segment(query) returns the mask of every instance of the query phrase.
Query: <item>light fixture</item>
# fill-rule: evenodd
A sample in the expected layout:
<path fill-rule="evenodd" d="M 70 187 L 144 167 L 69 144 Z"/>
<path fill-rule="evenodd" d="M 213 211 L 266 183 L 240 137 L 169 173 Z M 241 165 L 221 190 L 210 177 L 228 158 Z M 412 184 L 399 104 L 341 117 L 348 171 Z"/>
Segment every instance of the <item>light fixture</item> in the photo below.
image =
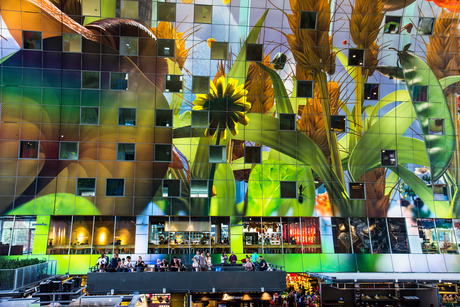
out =
<path fill-rule="evenodd" d="M 45 223 L 36 223 L 32 222 L 32 226 L 47 226 L 47 224 Z"/>
<path fill-rule="evenodd" d="M 110 291 L 111 295 L 114 295 L 114 289 L 111 289 L 111 293 Z"/>
<path fill-rule="evenodd" d="M 212 288 L 212 293 L 215 293 L 215 287 Z"/>
<path fill-rule="evenodd" d="M 264 287 L 261 287 L 261 292 L 265 292 L 265 291 Z"/>
<path fill-rule="evenodd" d="M 163 288 L 163 293 L 166 293 L 166 288 Z"/>

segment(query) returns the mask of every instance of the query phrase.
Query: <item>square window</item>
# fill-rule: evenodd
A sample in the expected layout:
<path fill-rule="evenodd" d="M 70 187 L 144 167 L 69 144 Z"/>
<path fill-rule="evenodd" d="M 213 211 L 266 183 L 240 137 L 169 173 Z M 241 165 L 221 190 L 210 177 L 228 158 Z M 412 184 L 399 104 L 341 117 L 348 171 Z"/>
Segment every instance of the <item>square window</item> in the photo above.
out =
<path fill-rule="evenodd" d="M 430 118 L 429 121 L 429 134 L 432 135 L 444 135 L 444 119 L 438 119 Z"/>
<path fill-rule="evenodd" d="M 42 32 L 32 31 L 23 31 L 23 49 L 34 50 L 41 50 L 42 48 Z"/>
<path fill-rule="evenodd" d="M 256 164 L 261 163 L 261 147 L 259 146 L 246 146 L 245 148 L 244 159 L 244 163 Z"/>
<path fill-rule="evenodd" d="M 192 110 L 191 117 L 191 126 L 194 128 L 207 128 L 209 125 L 209 112 L 207 111 L 198 111 Z"/>
<path fill-rule="evenodd" d="M 338 132 L 344 132 L 346 127 L 345 116 L 341 115 L 331 115 L 330 118 L 331 131 Z"/>
<path fill-rule="evenodd" d="M 211 59 L 216 60 L 227 60 L 228 58 L 228 43 L 226 42 L 211 42 Z"/>
<path fill-rule="evenodd" d="M 365 85 L 364 83 L 364 99 L 369 100 L 379 100 L 379 84 L 370 84 L 366 83 Z"/>
<path fill-rule="evenodd" d="M 118 123 L 119 125 L 134 126 L 136 125 L 136 109 L 130 108 L 120 108 L 119 111 L 119 118 Z"/>
<path fill-rule="evenodd" d="M 210 83 L 210 78 L 207 76 L 193 76 L 192 81 L 192 92 L 196 94 L 207 94 L 209 93 Z"/>
<path fill-rule="evenodd" d="M 106 182 L 106 196 L 123 197 L 124 195 L 124 190 L 125 180 L 123 179 L 107 179 Z"/>
<path fill-rule="evenodd" d="M 351 66 L 363 66 L 364 62 L 364 50 L 362 49 L 349 49 L 348 61 L 348 65 Z"/>
<path fill-rule="evenodd" d="M 59 159 L 64 160 L 77 160 L 78 158 L 78 142 L 60 142 L 60 144 Z"/>
<path fill-rule="evenodd" d="M 427 102 L 428 100 L 428 86 L 413 86 L 413 94 L 412 92 L 413 101 L 422 102 Z"/>
<path fill-rule="evenodd" d="M 449 201 L 449 192 L 448 185 L 444 184 L 434 184 L 433 187 L 433 193 L 434 201 Z"/>
<path fill-rule="evenodd" d="M 99 108 L 97 107 L 83 107 L 81 108 L 81 112 L 80 123 L 82 124 L 93 125 L 97 125 L 99 120 Z"/>
<path fill-rule="evenodd" d="M 123 36 L 121 37 L 120 38 L 120 45 L 119 47 L 120 55 L 133 56 L 137 56 L 138 54 L 138 38 L 136 37 L 127 37 Z"/>
<path fill-rule="evenodd" d="M 168 144 L 155 144 L 154 151 L 154 155 L 155 161 L 160 162 L 171 162 L 172 160 L 172 145 Z"/>
<path fill-rule="evenodd" d="M 175 22 L 176 20 L 176 4 L 174 3 L 158 2 L 157 5 L 157 20 L 160 21 Z"/>
<path fill-rule="evenodd" d="M 213 145 L 209 146 L 209 162 L 212 163 L 225 163 L 227 159 L 226 160 L 227 153 L 226 146 L 216 145 Z"/>
<path fill-rule="evenodd" d="M 173 39 L 158 39 L 157 42 L 157 55 L 163 57 L 174 57 L 175 55 L 175 40 Z"/>
<path fill-rule="evenodd" d="M 197 180 L 199 179 L 193 180 L 193 178 L 190 182 L 190 197 L 197 198 L 203 198 L 208 197 L 208 181 L 206 180 Z"/>
<path fill-rule="evenodd" d="M 117 160 L 120 161 L 134 161 L 135 159 L 135 144 L 127 143 L 119 143 L 117 147 Z"/>
<path fill-rule="evenodd" d="M 195 5 L 194 8 L 194 22 L 196 23 L 211 24 L 212 22 L 212 5 Z"/>
<path fill-rule="evenodd" d="M 83 196 L 90 197 L 95 196 L 96 182 L 95 178 L 78 178 L 77 181 L 77 191 L 76 195 L 79 196 Z"/>
<path fill-rule="evenodd" d="M 165 197 L 180 197 L 181 191 L 181 185 L 180 180 L 170 179 L 165 179 L 164 181 L 163 179 L 162 196 Z"/>
<path fill-rule="evenodd" d="M 82 15 L 85 16 L 101 16 L 100 2 L 102 2 L 99 0 L 82 0 Z"/>
<path fill-rule="evenodd" d="M 166 75 L 166 79 L 165 92 L 171 92 L 182 93 L 183 91 L 183 84 L 182 79 L 183 81 L 183 76 L 181 75 Z"/>
<path fill-rule="evenodd" d="M 99 89 L 100 87 L 100 74 L 99 72 L 91 71 L 83 71 L 82 74 L 82 88 L 89 89 Z"/>
<path fill-rule="evenodd" d="M 421 17 L 420 16 L 417 30 L 417 34 L 420 35 L 432 35 L 434 27 L 435 22 L 435 18 Z"/>
<path fill-rule="evenodd" d="M 110 73 L 110 88 L 113 90 L 128 90 L 128 73 L 112 73 L 114 72 Z"/>
<path fill-rule="evenodd" d="M 365 196 L 364 183 L 354 183 L 350 182 L 349 185 L 350 200 L 351 199 L 365 199 Z"/>
<path fill-rule="evenodd" d="M 172 127 L 173 125 L 173 111 L 171 110 L 161 110 L 157 109 L 159 110 L 155 110 L 155 125 L 161 127 Z"/>
<path fill-rule="evenodd" d="M 63 36 L 63 51 L 66 52 L 81 52 L 82 40 L 82 36 L 79 34 L 74 34 L 64 33 Z"/>
<path fill-rule="evenodd" d="M 384 166 L 396 166 L 397 164 L 397 160 L 396 151 L 394 150 L 381 150 L 381 165 Z"/>
<path fill-rule="evenodd" d="M 313 98 L 313 82 L 308 80 L 302 81 L 298 80 L 297 83 L 297 97 L 300 98 Z"/>
<path fill-rule="evenodd" d="M 279 129 L 282 130 L 296 130 L 296 114 L 280 114 L 279 117 L 279 121 L 280 125 Z"/>
<path fill-rule="evenodd" d="M 394 34 L 398 34 L 400 32 L 401 28 L 400 23 L 401 25 L 401 17 L 399 16 L 386 16 L 385 20 L 384 33 Z"/>
<path fill-rule="evenodd" d="M 299 28 L 302 29 L 312 30 L 316 29 L 317 13 L 318 12 L 302 11 L 300 15 L 300 21 Z"/>
<path fill-rule="evenodd" d="M 39 142 L 37 141 L 20 141 L 20 145 L 19 158 L 24 159 L 36 159 L 38 158 L 39 148 Z"/>
<path fill-rule="evenodd" d="M 123 0 L 121 1 L 120 12 L 120 16 L 121 18 L 138 19 L 139 11 L 139 2 L 137 1 L 129 1 Z"/>
<path fill-rule="evenodd" d="M 293 198 L 297 198 L 297 182 L 293 181 L 281 181 L 280 184 L 280 193 L 281 198 L 288 198 L 292 199 Z"/>
<path fill-rule="evenodd" d="M 263 59 L 263 45 L 261 44 L 247 44 L 246 49 L 246 61 L 250 61 L 261 62 Z"/>

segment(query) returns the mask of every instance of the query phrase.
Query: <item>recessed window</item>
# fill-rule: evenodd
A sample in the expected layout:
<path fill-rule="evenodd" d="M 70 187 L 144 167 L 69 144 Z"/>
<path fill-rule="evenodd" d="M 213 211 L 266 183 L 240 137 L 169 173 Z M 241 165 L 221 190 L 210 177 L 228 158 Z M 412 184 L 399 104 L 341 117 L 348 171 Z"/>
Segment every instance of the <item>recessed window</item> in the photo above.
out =
<path fill-rule="evenodd" d="M 350 199 L 365 199 L 365 196 L 364 183 L 351 183 L 350 181 L 349 186 Z"/>
<path fill-rule="evenodd" d="M 78 178 L 77 181 L 77 191 L 76 195 L 79 196 L 83 196 L 90 197 L 95 196 L 96 182 L 95 178 Z"/>
<path fill-rule="evenodd" d="M 192 92 L 196 94 L 208 94 L 209 92 L 210 82 L 210 78 L 207 76 L 193 76 L 192 81 Z"/>
<path fill-rule="evenodd" d="M 101 16 L 101 12 L 100 5 L 101 1 L 99 0 L 82 0 L 82 15 L 85 16 Z"/>
<path fill-rule="evenodd" d="M 211 59 L 216 60 L 227 60 L 228 58 L 228 43 L 226 42 L 211 42 Z"/>
<path fill-rule="evenodd" d="M 113 73 L 113 71 L 110 75 L 110 88 L 113 90 L 128 90 L 128 73 Z"/>
<path fill-rule="evenodd" d="M 42 32 L 32 31 L 23 31 L 23 49 L 34 50 L 41 50 L 42 48 Z"/>
<path fill-rule="evenodd" d="M 449 201 L 449 194 L 448 185 L 446 184 L 435 184 L 432 186 L 433 190 L 433 197 L 435 201 Z"/>
<path fill-rule="evenodd" d="M 422 102 L 427 102 L 428 100 L 428 86 L 419 86 L 415 85 L 417 86 L 413 86 L 413 101 Z"/>
<path fill-rule="evenodd" d="M 64 160 L 77 160 L 78 158 L 78 142 L 60 142 L 60 144 L 59 159 Z"/>
<path fill-rule="evenodd" d="M 37 141 L 20 141 L 20 145 L 19 158 L 24 159 L 36 159 L 38 158 L 39 148 L 39 142 Z"/>
<path fill-rule="evenodd" d="M 384 33 L 394 34 L 398 34 L 400 32 L 401 28 L 401 17 L 399 16 L 386 16 L 385 20 Z"/>
<path fill-rule="evenodd" d="M 381 150 L 381 165 L 384 166 L 392 167 L 397 165 L 397 160 L 396 151 L 394 150 Z"/>
<path fill-rule="evenodd" d="M 305 81 L 298 80 L 297 83 L 297 97 L 300 98 L 312 98 L 313 96 L 313 83 L 312 81 L 304 80 Z"/>
<path fill-rule="evenodd" d="M 338 132 L 344 132 L 346 127 L 345 116 L 341 115 L 331 115 L 330 118 L 331 119 L 330 121 L 331 131 Z"/>
<path fill-rule="evenodd" d="M 99 72 L 91 71 L 83 71 L 82 74 L 82 88 L 89 89 L 99 89 L 100 85 L 100 74 Z"/>
<path fill-rule="evenodd" d="M 99 120 L 99 108 L 97 107 L 82 107 L 81 110 L 80 122 L 81 124 L 92 125 L 97 125 Z"/>
<path fill-rule="evenodd" d="M 348 65 L 351 66 L 363 66 L 364 64 L 364 50 L 362 49 L 349 49 L 348 61 Z"/>
<path fill-rule="evenodd" d="M 123 179 L 107 179 L 106 182 L 106 196 L 109 196 L 120 197 L 124 196 L 124 190 L 125 180 Z"/>
<path fill-rule="evenodd" d="M 244 163 L 256 164 L 261 163 L 261 153 L 262 151 L 260 146 L 246 146 L 245 148 L 244 159 Z"/>
<path fill-rule="evenodd" d="M 135 144 L 127 143 L 119 143 L 117 147 L 117 160 L 120 161 L 134 161 L 135 159 Z"/>
<path fill-rule="evenodd" d="M 154 155 L 155 161 L 160 162 L 171 162 L 172 160 L 172 145 L 168 144 L 155 144 L 154 151 Z"/>
<path fill-rule="evenodd" d="M 190 197 L 197 198 L 203 198 L 208 197 L 208 181 L 206 180 L 197 180 L 199 179 L 193 180 L 193 178 L 190 182 Z"/>
<path fill-rule="evenodd" d="M 212 22 L 212 5 L 198 5 L 198 4 L 194 6 L 194 22 L 196 23 L 211 24 Z"/>
<path fill-rule="evenodd" d="M 280 184 L 280 192 L 281 198 L 288 198 L 292 199 L 293 198 L 297 198 L 297 182 L 293 181 L 281 181 Z"/>
<path fill-rule="evenodd" d="M 166 79 L 165 92 L 169 92 L 182 93 L 183 91 L 183 84 L 182 79 L 183 81 L 183 76 L 181 75 L 166 75 Z"/>
<path fill-rule="evenodd" d="M 215 145 L 211 145 L 210 147 L 209 145 L 209 162 L 212 163 L 225 163 L 226 161 L 226 157 L 227 153 L 226 146 Z"/>
<path fill-rule="evenodd" d="M 155 110 L 155 125 L 161 127 L 172 127 L 173 125 L 173 110 L 163 110 L 157 109 L 159 110 Z"/>
<path fill-rule="evenodd" d="M 379 84 L 371 84 L 367 83 L 365 84 L 364 85 L 364 99 L 369 100 L 379 100 Z"/>
<path fill-rule="evenodd" d="M 175 40 L 173 39 L 158 39 L 157 42 L 157 55 L 163 57 L 174 57 L 175 55 Z"/>
<path fill-rule="evenodd" d="M 430 118 L 429 121 L 429 134 L 432 135 L 444 135 L 444 119 L 438 119 Z"/>
<path fill-rule="evenodd" d="M 316 29 L 317 16 L 317 12 L 303 11 L 300 14 L 300 21 L 299 28 L 302 29 L 312 30 Z"/>
<path fill-rule="evenodd" d="M 129 37 L 124 36 L 120 37 L 120 45 L 119 52 L 120 50 L 120 55 L 133 56 L 137 56 L 138 54 L 138 38 L 136 37 Z"/>
<path fill-rule="evenodd" d="M 421 17 L 420 16 L 417 30 L 417 34 L 420 35 L 432 35 L 434 29 L 435 19 L 436 18 Z"/>
<path fill-rule="evenodd" d="M 280 114 L 279 117 L 280 126 L 280 130 L 295 130 L 296 128 L 296 114 Z"/>
<path fill-rule="evenodd" d="M 82 40 L 82 36 L 79 34 L 74 34 L 64 33 L 63 36 L 63 51 L 66 52 L 81 52 Z"/>
<path fill-rule="evenodd" d="M 209 125 L 209 112 L 207 111 L 198 111 L 192 110 L 191 115 L 191 126 L 194 128 L 207 128 Z"/>
<path fill-rule="evenodd" d="M 175 22 L 176 20 L 176 4 L 174 3 L 158 2 L 157 5 L 157 20 L 160 21 Z"/>
<path fill-rule="evenodd" d="M 259 62 L 263 60 L 263 45 L 261 44 L 247 44 L 246 49 L 246 61 L 252 61 Z"/>
<path fill-rule="evenodd" d="M 134 126 L 136 125 L 136 109 L 130 108 L 120 108 L 119 111 L 119 118 L 118 123 L 119 125 Z"/>
<path fill-rule="evenodd" d="M 129 1 L 123 0 L 121 1 L 120 10 L 120 16 L 121 18 L 138 19 L 139 11 L 139 2 L 137 1 Z"/>
<path fill-rule="evenodd" d="M 180 197 L 181 191 L 181 185 L 180 180 L 174 179 L 167 179 L 163 180 L 162 192 L 162 196 L 165 197 Z"/>

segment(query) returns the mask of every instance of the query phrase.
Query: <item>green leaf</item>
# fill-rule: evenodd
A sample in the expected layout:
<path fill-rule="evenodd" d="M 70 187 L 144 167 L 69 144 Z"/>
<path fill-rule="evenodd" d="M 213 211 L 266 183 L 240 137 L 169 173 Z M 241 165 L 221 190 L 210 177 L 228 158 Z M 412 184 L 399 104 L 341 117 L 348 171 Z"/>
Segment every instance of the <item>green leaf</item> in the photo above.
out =
<path fill-rule="evenodd" d="M 394 189 L 395 185 L 397 184 L 399 180 L 399 176 L 396 173 L 392 172 L 391 172 L 385 180 L 385 191 L 384 195 L 388 195 L 392 190 L 394 191 L 397 189 Z"/>
<path fill-rule="evenodd" d="M 173 111 L 175 116 L 178 116 L 182 107 L 184 97 L 184 93 L 180 93 L 171 93 L 171 100 L 170 107 Z M 168 66 L 168 73 L 171 75 L 182 75 L 182 72 L 177 64 L 178 63 L 173 62 L 171 59 L 167 58 Z"/>
<path fill-rule="evenodd" d="M 443 174 L 452 160 L 456 139 L 454 125 L 446 99 L 441 85 L 436 76 L 428 65 L 420 58 L 412 54 L 405 52 L 398 53 L 409 93 L 413 100 L 414 86 L 428 86 L 428 101 L 424 102 L 412 101 L 423 134 L 430 163 L 431 172 L 433 181 L 437 181 Z M 435 119 L 444 119 L 444 132 L 442 135 L 434 134 L 430 134 L 429 121 L 430 118 Z"/>
<path fill-rule="evenodd" d="M 216 190 L 216 196 L 211 198 L 210 213 L 211 216 L 218 216 L 233 215 L 237 214 L 236 210 L 235 201 L 236 191 L 235 184 L 235 180 L 232 168 L 230 164 L 226 163 L 222 163 L 217 166 L 213 183 Z"/>
<path fill-rule="evenodd" d="M 408 101 L 410 98 L 409 92 L 406 90 L 399 90 L 391 93 L 387 95 L 378 102 L 374 107 L 374 108 L 369 117 L 369 124 L 368 122 L 369 127 L 373 125 L 374 123 L 378 118 L 378 111 L 385 106 L 391 103 L 393 103 L 399 101 Z"/>
<path fill-rule="evenodd" d="M 395 79 L 404 81 L 404 77 L 402 69 L 399 67 L 390 66 L 386 65 L 381 65 L 383 66 L 377 66 L 377 68 L 376 70 L 381 74 L 389 78 L 390 79 Z"/>
<path fill-rule="evenodd" d="M 283 82 L 280 77 L 275 71 L 268 67 L 262 64 L 257 62 L 256 64 L 270 76 L 273 85 L 276 102 L 276 107 L 278 114 L 283 113 L 294 113 L 291 103 Z"/>
<path fill-rule="evenodd" d="M 455 83 L 460 82 L 460 76 L 449 76 L 444 78 L 443 78 L 439 80 L 439 82 L 441 85 L 443 89 L 444 89 L 451 85 Z"/>
<path fill-rule="evenodd" d="M 340 51 L 337 47 L 333 46 L 332 49 L 332 51 L 336 53 L 337 60 L 338 58 L 342 65 L 351 77 L 356 80 L 357 72 L 356 68 L 352 66 L 348 66 L 348 57 Z"/>

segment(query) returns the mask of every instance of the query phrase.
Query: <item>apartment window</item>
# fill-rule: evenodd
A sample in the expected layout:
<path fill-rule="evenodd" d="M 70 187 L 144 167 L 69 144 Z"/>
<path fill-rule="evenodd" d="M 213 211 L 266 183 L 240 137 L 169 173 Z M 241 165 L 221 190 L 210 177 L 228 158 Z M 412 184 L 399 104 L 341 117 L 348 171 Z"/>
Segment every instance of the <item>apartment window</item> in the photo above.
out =
<path fill-rule="evenodd" d="M 420 16 L 417 30 L 417 34 L 420 35 L 432 35 L 434 27 L 435 22 L 435 18 L 421 17 Z"/>
<path fill-rule="evenodd" d="M 110 73 L 110 88 L 113 90 L 128 90 L 128 73 L 112 73 L 114 72 Z"/>
<path fill-rule="evenodd" d="M 216 145 L 210 145 L 209 148 L 209 162 L 212 163 L 225 163 L 227 159 L 226 160 L 227 153 L 226 146 Z"/>
<path fill-rule="evenodd" d="M 23 49 L 32 50 L 41 50 L 42 48 L 42 32 L 32 31 L 23 31 Z"/>
<path fill-rule="evenodd" d="M 138 19 L 139 11 L 139 2 L 137 1 L 127 1 L 123 0 L 121 1 L 120 12 L 120 16 L 121 18 Z"/>
<path fill-rule="evenodd" d="M 81 112 L 80 123 L 82 124 L 93 125 L 97 125 L 99 120 L 99 108 L 97 107 L 83 107 L 81 108 Z"/>
<path fill-rule="evenodd" d="M 338 132 L 344 132 L 346 127 L 345 116 L 341 115 L 331 115 L 330 118 L 331 131 Z"/>
<path fill-rule="evenodd" d="M 216 60 L 227 60 L 228 58 L 228 43 L 226 42 L 211 42 L 211 59 Z"/>
<path fill-rule="evenodd" d="M 379 84 L 370 84 L 366 83 L 365 85 L 364 83 L 364 99 L 369 100 L 379 100 Z"/>
<path fill-rule="evenodd" d="M 303 11 L 300 14 L 300 22 L 299 27 L 300 29 L 315 30 L 316 28 L 317 16 L 317 12 Z"/>
<path fill-rule="evenodd" d="M 381 165 L 384 166 L 389 167 L 396 166 L 397 164 L 396 151 L 394 150 L 381 150 Z"/>
<path fill-rule="evenodd" d="M 350 181 L 349 186 L 350 199 L 365 199 L 365 196 L 364 183 L 351 183 Z"/>
<path fill-rule="evenodd" d="M 127 143 L 119 143 L 117 146 L 117 160 L 122 161 L 134 161 L 135 159 L 135 144 Z"/>
<path fill-rule="evenodd" d="M 121 197 L 124 196 L 124 190 L 125 180 L 123 179 L 116 179 L 112 178 L 106 180 L 106 196 L 117 196 Z"/>
<path fill-rule="evenodd" d="M 136 37 L 131 37 L 121 36 L 120 39 L 120 45 L 119 47 L 120 55 L 133 56 L 137 56 L 138 54 L 138 38 Z"/>
<path fill-rule="evenodd" d="M 206 180 L 199 180 L 197 179 L 193 180 L 193 178 L 190 182 L 190 197 L 195 198 L 203 198 L 208 197 L 208 181 Z"/>
<path fill-rule="evenodd" d="M 89 89 L 99 89 L 100 87 L 100 74 L 99 72 L 91 71 L 83 71 L 82 74 L 82 88 Z"/>
<path fill-rule="evenodd" d="M 181 75 L 166 75 L 166 79 L 165 92 L 169 92 L 182 93 L 183 91 L 183 76 Z"/>
<path fill-rule="evenodd" d="M 435 201 L 449 201 L 449 192 L 448 185 L 446 184 L 434 184 L 432 188 L 433 188 L 433 196 Z"/>
<path fill-rule="evenodd" d="M 198 5 L 197 3 L 194 7 L 194 22 L 196 23 L 211 24 L 212 22 L 212 5 Z"/>
<path fill-rule="evenodd" d="M 173 111 L 171 110 L 156 110 L 155 113 L 155 125 L 161 127 L 172 127 L 173 125 Z"/>
<path fill-rule="evenodd" d="M 77 53 L 81 52 L 82 40 L 82 36 L 79 34 L 74 34 L 64 33 L 63 36 L 63 51 L 66 52 L 77 52 Z"/>
<path fill-rule="evenodd" d="M 191 115 L 191 126 L 194 128 L 207 128 L 209 125 L 209 112 L 207 111 L 198 111 L 192 110 Z"/>
<path fill-rule="evenodd" d="M 39 142 L 37 141 L 20 141 L 20 145 L 19 158 L 24 159 L 36 159 L 38 158 L 39 150 Z"/>
<path fill-rule="evenodd" d="M 10 252 L 10 256 L 17 255 L 28 255 L 32 254 L 35 230 L 36 217 L 28 217 L 16 216 L 14 220 L 14 225 L 11 245 Z M 0 224 L 1 227 L 1 221 Z"/>
<path fill-rule="evenodd" d="M 296 128 L 296 114 L 280 114 L 279 116 L 280 130 L 295 130 Z"/>
<path fill-rule="evenodd" d="M 119 116 L 118 125 L 136 126 L 136 109 L 132 108 L 120 108 L 119 111 Z"/>
<path fill-rule="evenodd" d="M 193 76 L 192 79 L 192 92 L 196 94 L 208 94 L 209 92 L 210 82 L 210 78 L 207 76 Z"/>
<path fill-rule="evenodd" d="M 246 49 L 246 61 L 250 61 L 261 62 L 263 59 L 263 45 L 261 44 L 247 44 Z"/>
<path fill-rule="evenodd" d="M 157 55 L 163 57 L 174 57 L 175 55 L 175 40 L 173 39 L 158 39 L 157 42 Z"/>
<path fill-rule="evenodd" d="M 174 179 L 167 179 L 163 180 L 162 192 L 162 196 L 165 197 L 180 197 L 181 191 L 181 184 L 180 180 Z"/>
<path fill-rule="evenodd" d="M 101 16 L 101 11 L 100 4 L 101 0 L 82 0 L 82 15 L 85 16 Z"/>
<path fill-rule="evenodd" d="M 440 119 L 430 118 L 429 121 L 429 134 L 432 135 L 443 135 L 444 133 L 444 119 Z"/>
<path fill-rule="evenodd" d="M 59 159 L 64 160 L 77 160 L 78 158 L 78 142 L 60 142 L 60 144 Z"/>
<path fill-rule="evenodd" d="M 385 20 L 384 33 L 393 34 L 397 34 L 400 32 L 401 28 L 400 23 L 401 25 L 401 17 L 399 16 L 386 16 Z"/>
<path fill-rule="evenodd" d="M 160 21 L 175 22 L 176 20 L 176 3 L 158 2 L 157 5 L 157 20 Z"/>
<path fill-rule="evenodd" d="M 255 164 L 261 163 L 261 153 L 262 151 L 260 146 L 245 146 L 244 161 L 244 163 L 248 163 Z"/>
<path fill-rule="evenodd" d="M 413 85 L 413 101 L 422 102 L 427 102 L 428 100 L 428 86 L 419 86 L 415 85 L 414 87 Z"/>
<path fill-rule="evenodd" d="M 363 66 L 364 64 L 364 50 L 362 49 L 349 49 L 348 61 L 348 65 L 351 66 Z"/>
<path fill-rule="evenodd" d="M 304 81 L 298 80 L 297 83 L 297 97 L 300 98 L 312 98 L 313 96 L 313 82 L 311 81 Z"/>
<path fill-rule="evenodd" d="M 282 199 L 290 199 L 297 198 L 297 182 L 293 181 L 281 181 L 280 184 L 280 195 Z"/>
<path fill-rule="evenodd" d="M 155 161 L 160 162 L 171 162 L 172 160 L 172 145 L 168 144 L 155 144 L 154 151 L 154 155 Z"/>
<path fill-rule="evenodd" d="M 78 178 L 77 181 L 77 191 L 76 195 L 79 196 L 83 196 L 90 197 L 95 196 L 96 185 L 96 181 L 95 178 Z"/>
<path fill-rule="evenodd" d="M 439 254 L 438 245 L 436 231 L 434 219 L 423 218 L 421 219 L 417 219 L 417 223 L 422 251 L 425 254 Z"/>
<path fill-rule="evenodd" d="M 339 254 L 349 254 L 353 253 L 351 239 L 349 219 L 347 218 L 331 217 L 331 224 L 336 227 L 332 227 L 334 247 L 334 253 Z"/>

